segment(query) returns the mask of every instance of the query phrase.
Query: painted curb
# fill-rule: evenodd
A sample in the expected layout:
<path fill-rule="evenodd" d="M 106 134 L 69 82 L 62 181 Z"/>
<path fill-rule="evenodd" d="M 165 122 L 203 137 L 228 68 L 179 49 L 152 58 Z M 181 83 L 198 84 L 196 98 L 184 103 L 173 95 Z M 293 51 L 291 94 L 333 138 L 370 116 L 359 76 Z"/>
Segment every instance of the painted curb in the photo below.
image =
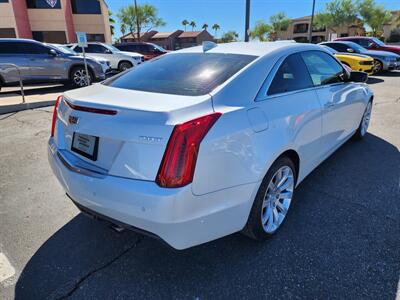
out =
<path fill-rule="evenodd" d="M 55 104 L 56 100 L 49 100 L 51 101 L 34 102 L 30 103 L 26 103 L 16 104 L 10 105 L 0 106 L 0 115 L 3 114 L 11 113 L 26 110 L 44 107 L 48 106 L 52 106 Z"/>

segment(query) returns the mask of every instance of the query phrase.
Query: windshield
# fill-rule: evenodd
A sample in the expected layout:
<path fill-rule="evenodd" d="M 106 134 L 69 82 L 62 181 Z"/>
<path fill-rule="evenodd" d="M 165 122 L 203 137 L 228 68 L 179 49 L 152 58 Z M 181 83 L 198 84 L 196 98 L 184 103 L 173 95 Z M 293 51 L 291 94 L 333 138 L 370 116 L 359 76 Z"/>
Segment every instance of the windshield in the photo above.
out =
<path fill-rule="evenodd" d="M 380 40 L 377 38 L 373 38 L 373 41 L 380 46 L 385 46 L 385 43 Z"/>
<path fill-rule="evenodd" d="M 365 53 L 369 51 L 365 48 L 353 42 L 346 42 L 346 44 L 350 47 L 354 49 L 358 52 L 361 53 Z"/>
<path fill-rule="evenodd" d="M 126 72 L 111 78 L 103 84 L 113 87 L 150 92 L 194 96 L 205 95 L 227 80 L 257 57 L 256 56 L 233 54 L 211 53 L 177 53 L 173 54 L 165 55 L 147 62 Z"/>
<path fill-rule="evenodd" d="M 56 50 L 65 54 L 70 54 L 77 55 L 77 53 L 71 49 L 66 46 L 62 45 L 54 44 L 45 44 L 48 46 Z"/>
<path fill-rule="evenodd" d="M 167 52 L 165 49 L 160 46 L 156 44 L 152 44 L 152 46 L 153 46 L 157 49 L 162 52 Z"/>
<path fill-rule="evenodd" d="M 114 52 L 119 52 L 122 51 L 117 48 L 111 45 L 104 44 L 105 47 Z"/>

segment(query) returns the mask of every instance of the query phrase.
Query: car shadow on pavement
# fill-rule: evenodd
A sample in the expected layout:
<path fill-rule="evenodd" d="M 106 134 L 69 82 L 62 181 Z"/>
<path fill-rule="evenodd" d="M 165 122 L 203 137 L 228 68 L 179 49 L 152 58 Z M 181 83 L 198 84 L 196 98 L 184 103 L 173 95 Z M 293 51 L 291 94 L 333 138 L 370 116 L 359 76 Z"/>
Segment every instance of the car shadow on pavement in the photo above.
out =
<path fill-rule="evenodd" d="M 400 266 L 399 251 L 400 246 L 399 231 L 400 210 L 399 201 L 399 182 L 400 158 L 398 148 L 378 137 L 369 133 L 362 142 L 349 141 L 312 173 L 298 188 L 297 197 L 289 213 L 287 221 L 276 236 L 263 243 L 251 240 L 237 233 L 218 240 L 182 251 L 173 250 L 159 241 L 130 232 L 116 233 L 100 222 L 95 221 L 80 214 L 60 229 L 40 247 L 23 269 L 15 288 L 15 299 L 60 299 L 64 298 L 87 299 L 154 299 L 187 298 L 191 299 L 228 298 L 238 299 L 245 298 L 322 298 L 395 299 Z"/>
<path fill-rule="evenodd" d="M 72 87 L 67 85 L 45 86 L 29 86 L 29 85 L 24 87 L 24 92 L 25 96 L 29 96 L 40 95 L 55 93 L 62 93 L 68 90 L 72 89 Z M 0 92 L 0 96 L 3 97 L 11 96 L 16 95 L 16 94 L 21 95 L 21 91 L 20 91 L 19 87 L 5 87 L 7 88 L 3 88 Z"/>
<path fill-rule="evenodd" d="M 384 82 L 384 80 L 380 78 L 374 77 L 368 77 L 367 85 L 368 84 L 375 84 L 379 83 Z"/>

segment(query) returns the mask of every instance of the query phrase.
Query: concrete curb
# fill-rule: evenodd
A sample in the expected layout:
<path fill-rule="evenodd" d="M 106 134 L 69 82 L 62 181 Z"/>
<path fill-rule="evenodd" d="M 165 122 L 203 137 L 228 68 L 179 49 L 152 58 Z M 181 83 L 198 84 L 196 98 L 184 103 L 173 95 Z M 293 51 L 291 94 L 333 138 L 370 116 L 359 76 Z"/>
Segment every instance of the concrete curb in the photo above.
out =
<path fill-rule="evenodd" d="M 25 103 L 9 105 L 0 106 L 0 115 L 10 113 L 26 110 L 31 109 L 39 108 L 49 106 L 51 106 L 55 104 L 56 100 L 48 100 L 50 101 L 35 102 L 29 103 Z"/>

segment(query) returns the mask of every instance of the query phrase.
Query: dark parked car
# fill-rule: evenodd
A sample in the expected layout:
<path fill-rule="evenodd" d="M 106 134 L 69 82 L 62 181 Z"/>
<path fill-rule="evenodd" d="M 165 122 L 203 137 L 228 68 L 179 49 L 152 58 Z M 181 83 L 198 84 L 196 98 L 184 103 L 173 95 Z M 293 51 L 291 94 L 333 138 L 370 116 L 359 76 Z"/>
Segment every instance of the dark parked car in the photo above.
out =
<path fill-rule="evenodd" d="M 70 53 L 62 51 L 57 48 L 37 41 L 26 39 L 17 39 L 0 39 L 0 87 L 3 85 L 11 85 L 18 84 L 19 80 L 19 75 L 15 68 L 8 64 L 13 64 L 17 66 L 21 73 L 21 77 L 24 83 L 35 83 L 40 82 L 46 83 L 55 82 L 70 83 L 78 87 L 87 85 L 86 75 L 83 57 Z M 101 64 L 91 58 L 86 58 L 90 81 L 101 80 L 105 80 L 105 72 Z"/>
<path fill-rule="evenodd" d="M 349 37 L 337 38 L 336 41 L 350 41 L 356 43 L 365 48 L 369 50 L 378 50 L 391 52 L 400 55 L 400 48 L 399 46 L 395 46 L 387 45 L 383 42 L 377 38 L 373 37 L 359 37 L 355 36 L 353 37 Z"/>
<path fill-rule="evenodd" d="M 146 61 L 153 58 L 164 54 L 168 51 L 159 46 L 155 44 L 143 42 L 129 42 L 127 43 L 115 44 L 114 47 L 115 47 L 122 51 L 126 51 L 137 52 L 143 55 L 144 55 Z"/>

